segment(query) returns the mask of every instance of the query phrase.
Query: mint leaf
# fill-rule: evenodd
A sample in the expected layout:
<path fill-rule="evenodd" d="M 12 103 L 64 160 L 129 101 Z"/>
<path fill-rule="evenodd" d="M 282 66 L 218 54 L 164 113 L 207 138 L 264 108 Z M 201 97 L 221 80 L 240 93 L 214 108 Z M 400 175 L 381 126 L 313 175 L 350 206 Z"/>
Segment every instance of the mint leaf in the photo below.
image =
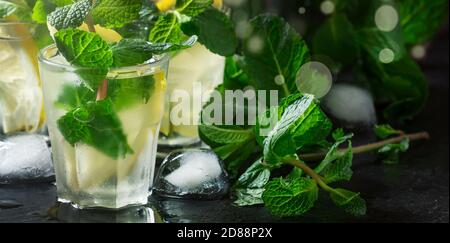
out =
<path fill-rule="evenodd" d="M 235 193 L 236 199 L 233 203 L 233 204 L 241 207 L 246 206 L 252 206 L 257 205 L 264 204 L 264 200 L 263 202 L 262 197 L 264 190 L 264 188 L 258 188 L 254 189 L 249 188 L 245 189 L 237 189 Z"/>
<path fill-rule="evenodd" d="M 33 8 L 32 18 L 33 20 L 34 21 L 38 23 L 43 24 L 47 22 L 47 13 L 49 9 L 49 7 L 44 0 L 37 0 Z"/>
<path fill-rule="evenodd" d="M 356 33 L 353 26 L 344 14 L 337 14 L 325 21 L 314 36 L 313 43 L 314 55 L 325 55 L 333 59 L 333 61 L 341 63 L 345 65 L 350 65 L 354 63 L 360 54 L 359 46 L 356 42 Z"/>
<path fill-rule="evenodd" d="M 365 200 L 361 198 L 359 193 L 355 193 L 344 189 L 334 189 L 330 192 L 330 196 L 332 200 L 336 205 L 340 207 L 346 212 L 352 215 L 357 216 L 362 216 L 366 214 L 366 205 Z"/>
<path fill-rule="evenodd" d="M 374 129 L 374 131 L 377 137 L 381 139 L 385 139 L 391 136 L 395 135 L 399 135 L 403 134 L 403 131 L 394 129 L 388 124 L 385 124 L 381 125 L 376 125 Z"/>
<path fill-rule="evenodd" d="M 84 21 L 87 15 L 89 14 L 93 7 L 90 0 L 82 0 L 66 6 L 57 9 L 48 15 L 48 21 L 50 25 L 54 27 L 58 30 L 69 28 L 75 28 L 80 26 Z"/>
<path fill-rule="evenodd" d="M 224 127 L 200 125 L 198 130 L 203 134 L 205 139 L 212 142 L 220 144 L 226 144 L 233 143 L 233 144 L 245 142 L 253 138 L 254 138 L 254 133 L 252 129 L 242 129 L 238 127 L 232 127 L 228 128 Z"/>
<path fill-rule="evenodd" d="M 339 146 L 348 141 L 353 137 L 353 134 L 349 134 L 347 135 L 342 137 L 338 140 L 336 142 L 330 149 L 322 162 L 316 167 L 315 171 L 316 173 L 320 173 L 332 163 L 342 157 L 345 157 L 349 150 L 351 153 L 351 144 L 349 141 L 349 149 L 345 152 L 343 152 L 339 151 Z M 353 157 L 350 157 L 350 167 L 351 165 L 351 158 Z"/>
<path fill-rule="evenodd" d="M 188 35 L 198 35 L 200 43 L 207 47 L 212 52 L 222 56 L 232 56 L 235 52 L 238 43 L 233 22 L 230 19 L 226 14 L 214 8 L 210 8 L 197 16 L 191 19 L 191 21 L 182 25 L 181 27 L 184 33 Z"/>
<path fill-rule="evenodd" d="M 403 40 L 403 36 L 400 30 L 396 30 L 389 32 L 385 32 L 380 30 L 376 27 L 369 27 L 358 30 L 357 35 L 357 40 L 364 50 L 370 55 L 373 60 L 380 62 L 380 53 L 384 50 L 389 50 L 393 52 L 393 61 L 397 61 L 401 59 L 406 55 L 406 51 Z"/>
<path fill-rule="evenodd" d="M 234 187 L 237 188 L 262 188 L 266 185 L 270 178 L 271 172 L 271 170 L 266 165 L 262 164 L 262 160 L 260 159 L 259 159 L 248 168 L 239 178 Z"/>
<path fill-rule="evenodd" d="M 257 90 L 279 90 L 283 96 L 287 96 L 291 93 L 297 91 L 295 82 L 298 70 L 300 69 L 301 65 L 305 63 L 309 55 L 308 49 L 305 43 L 297 32 L 288 25 L 282 18 L 271 15 L 261 15 L 251 20 L 250 23 L 253 29 L 253 34 L 244 40 L 243 48 L 244 56 L 244 69 L 250 77 L 252 81 L 252 85 Z M 278 85 L 275 81 L 276 79 L 284 81 L 282 85 Z"/>
<path fill-rule="evenodd" d="M 212 149 L 226 164 L 228 172 L 234 177 L 237 173 L 242 163 L 246 161 L 257 148 L 257 144 L 254 140 L 255 135 L 253 129 L 237 126 L 221 126 L 201 124 L 199 127 L 199 134 L 201 139 L 212 148 Z"/>
<path fill-rule="evenodd" d="M 183 34 L 181 30 L 181 25 L 177 16 L 173 13 L 168 13 L 160 17 L 159 17 L 151 31 L 149 36 L 149 40 L 153 43 L 178 43 L 182 40 Z"/>
<path fill-rule="evenodd" d="M 117 43 L 111 46 L 114 58 L 113 66 L 116 67 L 133 66 L 131 65 L 141 64 L 149 60 L 155 55 L 162 54 L 168 52 L 176 51 L 189 48 L 193 46 L 197 40 L 197 36 L 193 36 L 181 44 L 162 43 L 158 44 L 153 44 L 144 40 L 136 39 L 123 39 Z"/>
<path fill-rule="evenodd" d="M 388 104 L 387 108 L 384 111 L 384 117 L 390 121 L 403 121 L 412 117 L 420 112 L 425 106 L 428 96 L 428 84 L 425 77 L 417 63 L 410 57 L 405 55 L 403 58 L 395 62 L 387 64 L 383 64 L 378 61 L 368 57 L 366 69 L 369 76 L 371 77 L 370 81 L 370 85 L 378 100 L 382 101 Z"/>
<path fill-rule="evenodd" d="M 126 136 L 123 131 L 121 123 L 113 107 L 113 102 L 109 99 L 95 102 L 88 102 L 72 110 L 60 118 L 57 122 L 58 127 L 61 133 L 68 142 L 73 146 L 78 143 L 83 143 L 91 146 L 97 149 L 113 159 L 126 156 L 126 154 L 133 153 L 132 149 L 128 144 Z"/>
<path fill-rule="evenodd" d="M 177 0 L 176 3 L 176 11 L 177 11 L 182 14 L 192 17 L 194 17 L 198 15 L 213 4 L 213 0 Z"/>
<path fill-rule="evenodd" d="M 120 79 L 108 80 L 108 93 L 107 97 L 111 98 L 114 104 L 115 109 L 118 111 L 136 104 L 143 104 L 148 102 L 152 95 L 154 91 L 155 87 L 155 81 L 152 75 L 140 77 L 125 79 Z"/>
<path fill-rule="evenodd" d="M 331 183 L 343 181 L 349 181 L 353 174 L 352 168 L 353 153 L 352 149 L 351 142 L 349 142 L 348 149 L 343 152 L 339 151 L 335 145 L 328 153 L 326 157 L 315 171 L 319 173 L 323 176 L 325 183 Z"/>
<path fill-rule="evenodd" d="M 316 182 L 311 179 L 302 178 L 297 180 L 285 180 L 281 178 L 276 178 L 269 182 L 266 186 L 262 196 L 265 206 L 274 214 L 278 216 L 299 216 L 310 210 L 314 205 L 318 197 L 318 188 Z"/>
<path fill-rule="evenodd" d="M 314 97 L 310 95 L 294 94 L 282 100 L 279 109 L 279 120 L 273 129 L 264 140 L 264 156 L 267 163 L 275 164 L 279 163 L 287 156 L 293 156 L 299 148 L 309 145 L 313 145 L 325 139 L 330 133 L 332 124 L 314 101 Z"/>
<path fill-rule="evenodd" d="M 142 7 L 141 0 L 100 0 L 91 13 L 93 17 L 95 22 L 105 27 L 110 28 L 119 28 L 139 18 L 139 13 Z"/>
<path fill-rule="evenodd" d="M 343 137 L 347 134 L 345 134 L 343 129 L 341 128 L 336 129 L 334 132 L 333 130 L 332 136 L 335 141 L 338 141 L 343 139 Z"/>
<path fill-rule="evenodd" d="M 234 202 L 235 205 L 242 206 L 248 206 L 260 204 L 263 204 L 262 195 L 265 186 L 269 181 L 271 172 L 269 168 L 261 163 L 261 160 L 257 160 L 254 164 L 249 167 L 239 178 L 234 187 L 235 191 L 236 200 Z"/>
<path fill-rule="evenodd" d="M 62 90 L 57 99 L 55 106 L 60 107 L 66 110 L 71 110 L 76 108 L 87 102 L 95 100 L 96 93 L 87 87 L 82 83 L 78 85 L 67 84 L 63 86 Z"/>
<path fill-rule="evenodd" d="M 98 83 L 104 79 L 108 72 L 109 68 L 113 63 L 113 54 L 108 44 L 97 34 L 75 29 L 64 29 L 59 31 L 55 35 L 55 42 L 59 51 L 66 59 L 69 63 L 75 66 L 88 68 L 90 69 L 80 69 L 79 74 L 91 89 L 97 88 Z"/>
<path fill-rule="evenodd" d="M 400 160 L 400 153 L 405 152 L 409 149 L 410 143 L 409 139 L 405 138 L 400 143 L 390 144 L 385 146 L 378 150 L 379 155 L 382 160 L 385 164 L 398 164 Z"/>
<path fill-rule="evenodd" d="M 443 23 L 448 11 L 448 0 L 435 0 L 431 1 L 423 0 L 399 0 L 398 3 L 399 8 L 400 22 L 402 27 L 405 44 L 410 45 L 420 44 L 430 39 L 438 30 Z"/>

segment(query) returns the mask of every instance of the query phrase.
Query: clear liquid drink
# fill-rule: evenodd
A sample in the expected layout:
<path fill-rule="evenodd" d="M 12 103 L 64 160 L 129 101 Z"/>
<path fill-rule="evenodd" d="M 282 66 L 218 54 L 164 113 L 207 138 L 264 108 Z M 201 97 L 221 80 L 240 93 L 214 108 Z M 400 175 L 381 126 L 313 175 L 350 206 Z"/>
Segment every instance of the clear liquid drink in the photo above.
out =
<path fill-rule="evenodd" d="M 59 55 L 55 46 L 50 46 L 41 51 L 39 61 L 43 83 L 45 103 L 49 132 L 52 146 L 59 201 L 70 202 L 82 208 L 100 207 L 117 209 L 132 205 L 142 205 L 147 203 L 148 193 L 154 173 L 160 122 L 164 112 L 164 104 L 166 89 L 166 77 L 168 62 L 168 56 L 162 56 L 141 65 L 110 70 L 107 77 L 108 83 L 108 96 L 104 102 L 111 100 L 111 104 L 105 112 L 112 110 L 115 114 L 128 144 L 127 153 L 119 153 L 119 156 L 112 156 L 118 150 L 114 147 L 108 152 L 114 141 L 115 137 L 94 134 L 115 134 L 117 128 L 108 128 L 109 120 L 102 120 L 101 113 L 83 118 L 83 108 L 76 108 L 76 104 L 83 107 L 90 102 L 95 102 L 95 92 L 86 87 L 80 74 L 87 74 L 96 70 L 84 69 L 70 66 L 63 57 Z M 84 130 L 80 130 L 81 136 L 92 136 L 86 141 L 93 141 L 89 143 L 78 142 L 73 146 L 62 133 L 61 121 L 71 108 L 77 124 L 86 123 L 89 134 L 85 134 Z M 74 103 L 75 108 L 67 106 Z"/>

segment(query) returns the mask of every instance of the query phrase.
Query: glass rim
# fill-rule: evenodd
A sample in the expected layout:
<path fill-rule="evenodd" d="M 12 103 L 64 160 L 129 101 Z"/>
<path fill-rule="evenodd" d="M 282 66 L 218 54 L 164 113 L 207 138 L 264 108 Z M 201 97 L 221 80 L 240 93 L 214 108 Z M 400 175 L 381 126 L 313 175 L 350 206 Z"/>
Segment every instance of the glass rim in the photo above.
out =
<path fill-rule="evenodd" d="M 138 69 L 149 69 L 159 67 L 168 62 L 170 58 L 170 54 L 164 53 L 166 54 L 156 55 L 153 57 L 154 61 L 149 60 L 146 62 L 141 64 L 130 66 L 120 67 L 108 68 L 109 72 L 119 72 L 117 73 L 125 72 L 129 72 Z M 81 67 L 73 66 L 69 64 L 58 63 L 50 60 L 45 54 L 52 50 L 57 50 L 56 44 L 52 44 L 39 50 L 38 57 L 39 62 L 52 67 L 62 68 L 66 71 L 89 70 L 95 70 L 95 67 Z"/>

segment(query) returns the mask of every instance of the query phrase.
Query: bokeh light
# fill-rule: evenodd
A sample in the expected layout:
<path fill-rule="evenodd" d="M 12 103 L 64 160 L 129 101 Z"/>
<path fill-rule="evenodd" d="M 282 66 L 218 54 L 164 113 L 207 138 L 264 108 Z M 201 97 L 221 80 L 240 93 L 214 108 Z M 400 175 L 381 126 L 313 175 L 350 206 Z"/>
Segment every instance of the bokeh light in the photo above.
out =
<path fill-rule="evenodd" d="M 333 13 L 335 9 L 335 5 L 332 1 L 328 0 L 321 2 L 320 8 L 321 12 L 327 15 L 331 14 Z"/>
<path fill-rule="evenodd" d="M 332 85 L 332 74 L 330 70 L 327 66 L 320 62 L 312 61 L 313 62 L 308 62 L 302 66 L 297 74 L 296 83 L 298 90 L 303 93 L 313 94 L 317 98 L 319 99 L 327 95 L 331 89 Z"/>
<path fill-rule="evenodd" d="M 387 64 L 391 63 L 393 62 L 395 58 L 395 54 L 394 53 L 391 49 L 387 48 L 383 48 L 379 53 L 379 59 L 382 63 Z"/>
<path fill-rule="evenodd" d="M 397 11 L 393 6 L 389 5 L 382 5 L 382 6 L 378 8 L 375 14 L 375 23 L 378 29 L 382 31 L 388 32 L 392 31 L 397 27 L 399 20 L 399 16 Z"/>

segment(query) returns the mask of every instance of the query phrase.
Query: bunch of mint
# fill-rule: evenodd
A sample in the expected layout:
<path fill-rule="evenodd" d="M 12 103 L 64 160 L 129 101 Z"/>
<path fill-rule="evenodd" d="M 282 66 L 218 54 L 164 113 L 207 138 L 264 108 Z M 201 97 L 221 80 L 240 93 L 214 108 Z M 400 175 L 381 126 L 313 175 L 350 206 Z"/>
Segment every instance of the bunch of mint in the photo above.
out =
<path fill-rule="evenodd" d="M 227 104 L 223 103 L 222 110 L 211 110 L 209 106 L 211 102 L 215 102 L 214 98 L 206 104 L 202 112 L 202 123 L 199 127 L 200 136 L 226 164 L 229 174 L 237 179 L 232 192 L 237 206 L 246 206 L 264 204 L 273 214 L 281 216 L 297 216 L 305 214 L 315 205 L 321 190 L 329 194 L 331 200 L 346 212 L 356 216 L 364 215 L 366 211 L 366 204 L 359 193 L 330 186 L 335 183 L 349 181 L 353 173 L 351 168 L 354 153 L 377 151 L 391 162 L 398 157 L 399 153 L 406 151 L 409 140 L 426 139 L 429 135 L 425 133 L 409 135 L 394 129 L 387 125 L 376 126 L 376 132 L 383 141 L 368 145 L 352 148 L 351 139 L 353 135 L 344 133 L 343 129 L 336 129 L 332 133 L 333 125 L 331 121 L 320 108 L 320 102 L 312 95 L 299 93 L 296 84 L 296 76 L 302 65 L 311 60 L 311 53 L 306 43 L 297 32 L 288 25 L 282 18 L 267 13 L 255 17 L 249 22 L 254 34 L 242 40 L 242 49 L 235 56 L 227 58 L 224 82 L 217 89 L 222 96 L 222 102 L 226 102 L 225 95 L 228 91 L 243 91 L 251 87 L 257 90 L 267 91 L 268 97 L 271 90 L 277 90 L 282 99 L 278 106 L 270 106 L 267 101 L 267 111 L 258 115 L 256 126 L 247 119 L 244 125 L 228 125 L 212 124 L 205 118 L 221 111 L 224 118 Z M 248 115 L 251 102 L 245 102 L 235 110 L 244 110 Z M 255 50 L 254 41 L 255 36 L 260 41 L 259 48 Z M 291 165 L 291 172 L 278 175 Z M 273 127 L 266 126 L 273 120 L 277 121 Z M 268 129 L 268 133 L 260 132 Z M 224 119 L 221 124 L 226 124 Z"/>

